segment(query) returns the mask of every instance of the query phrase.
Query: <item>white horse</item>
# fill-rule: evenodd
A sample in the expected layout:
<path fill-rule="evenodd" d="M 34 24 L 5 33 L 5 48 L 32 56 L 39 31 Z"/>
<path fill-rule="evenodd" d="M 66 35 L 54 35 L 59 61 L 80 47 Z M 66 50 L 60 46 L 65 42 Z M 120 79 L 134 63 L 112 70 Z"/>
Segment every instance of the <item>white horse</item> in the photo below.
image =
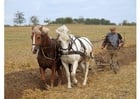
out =
<path fill-rule="evenodd" d="M 61 53 L 62 57 L 61 55 L 61 60 L 63 65 L 65 69 L 68 82 L 68 88 L 72 88 L 71 85 L 71 81 L 70 76 L 72 76 L 73 80 L 73 81 L 76 85 L 78 82 L 75 76 L 76 75 L 76 71 L 78 67 L 78 65 L 82 66 L 82 67 L 84 71 L 85 75 L 83 83 L 84 87 L 85 86 L 87 82 L 87 78 L 89 69 L 89 65 L 90 61 L 93 57 L 93 46 L 89 39 L 85 37 L 75 37 L 74 35 L 70 34 L 69 33 L 69 29 L 65 26 L 67 25 L 64 25 L 60 26 L 60 27 L 56 29 L 56 34 L 57 32 L 58 36 L 57 38 L 60 43 L 61 47 L 60 49 Z M 71 69 L 70 71 L 69 65 L 73 66 L 71 67 L 72 71 L 70 75 L 70 73 Z"/>

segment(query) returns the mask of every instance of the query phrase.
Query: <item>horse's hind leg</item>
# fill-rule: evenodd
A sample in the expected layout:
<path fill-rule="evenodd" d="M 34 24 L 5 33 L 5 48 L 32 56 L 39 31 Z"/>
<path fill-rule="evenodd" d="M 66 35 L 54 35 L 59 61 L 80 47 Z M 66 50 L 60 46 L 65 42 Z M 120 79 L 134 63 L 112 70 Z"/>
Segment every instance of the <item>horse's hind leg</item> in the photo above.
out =
<path fill-rule="evenodd" d="M 73 78 L 73 81 L 76 85 L 78 81 L 77 80 L 75 76 L 76 75 L 76 71 L 78 66 L 78 62 L 76 61 L 77 62 L 73 62 L 75 63 L 71 65 L 73 65 L 72 72 L 71 74 Z"/>
<path fill-rule="evenodd" d="M 62 82 L 62 72 L 60 68 L 58 70 L 57 68 L 58 78 L 58 86 L 60 86 Z"/>
<path fill-rule="evenodd" d="M 82 60 L 82 63 L 81 61 L 79 65 L 81 66 L 83 73 L 85 73 L 85 64 Z"/>

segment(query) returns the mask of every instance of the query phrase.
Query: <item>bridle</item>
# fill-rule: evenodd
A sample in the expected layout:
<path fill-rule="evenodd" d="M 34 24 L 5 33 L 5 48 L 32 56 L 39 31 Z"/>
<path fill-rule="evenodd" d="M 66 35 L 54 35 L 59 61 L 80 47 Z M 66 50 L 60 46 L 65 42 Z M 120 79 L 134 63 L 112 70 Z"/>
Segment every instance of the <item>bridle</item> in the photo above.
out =
<path fill-rule="evenodd" d="M 55 58 L 51 58 L 45 55 L 45 52 L 44 51 L 43 48 L 52 48 L 50 46 L 49 47 L 43 46 L 41 44 L 33 44 L 33 42 L 32 42 L 32 46 L 38 46 L 38 49 L 40 49 L 41 52 L 41 51 L 43 56 L 45 59 L 54 61 L 56 59 L 56 55 L 55 55 Z M 33 41 L 33 35 L 35 35 L 35 33 L 32 34 L 31 39 L 32 39 L 32 41 Z M 56 45 L 55 45 L 55 49 L 56 49 Z M 52 45 L 52 44 L 51 44 Z M 55 54 L 56 54 L 56 53 Z"/>
<path fill-rule="evenodd" d="M 39 46 L 40 47 L 42 45 L 38 44 L 34 44 L 33 41 L 33 36 L 37 34 L 36 33 L 32 33 L 31 37 L 32 41 L 32 46 Z"/>

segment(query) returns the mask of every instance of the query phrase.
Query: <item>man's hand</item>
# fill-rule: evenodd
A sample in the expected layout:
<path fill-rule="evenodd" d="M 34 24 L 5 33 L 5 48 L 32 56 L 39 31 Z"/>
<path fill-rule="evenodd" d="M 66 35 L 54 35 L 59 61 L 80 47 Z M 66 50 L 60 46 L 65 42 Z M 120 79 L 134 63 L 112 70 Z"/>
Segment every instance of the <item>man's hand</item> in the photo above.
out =
<path fill-rule="evenodd" d="M 101 49 L 104 49 L 104 46 L 102 46 Z"/>
<path fill-rule="evenodd" d="M 123 47 L 123 43 L 120 43 L 118 47 L 121 48 L 119 47 Z"/>

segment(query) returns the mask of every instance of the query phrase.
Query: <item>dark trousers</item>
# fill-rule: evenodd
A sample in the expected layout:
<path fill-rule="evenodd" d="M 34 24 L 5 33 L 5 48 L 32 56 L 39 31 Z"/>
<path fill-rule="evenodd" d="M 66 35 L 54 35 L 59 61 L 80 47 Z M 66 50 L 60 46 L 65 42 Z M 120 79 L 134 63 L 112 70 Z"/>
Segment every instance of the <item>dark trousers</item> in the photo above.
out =
<path fill-rule="evenodd" d="M 111 47 L 107 47 L 107 54 L 109 55 L 107 55 L 109 63 L 112 64 L 113 63 L 117 63 L 118 61 L 118 49 L 113 48 L 115 47 L 109 46 Z"/>

